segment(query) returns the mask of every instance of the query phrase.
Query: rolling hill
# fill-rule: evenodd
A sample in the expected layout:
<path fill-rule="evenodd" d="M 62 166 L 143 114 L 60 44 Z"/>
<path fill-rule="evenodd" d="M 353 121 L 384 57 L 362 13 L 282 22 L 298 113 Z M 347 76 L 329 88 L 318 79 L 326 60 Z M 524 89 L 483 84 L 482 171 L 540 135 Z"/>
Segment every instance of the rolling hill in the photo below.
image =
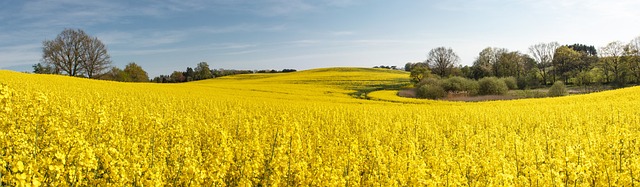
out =
<path fill-rule="evenodd" d="M 399 71 L 364 68 L 323 68 L 292 73 L 239 75 L 179 84 L 127 83 L 93 80 L 54 75 L 35 75 L 0 70 L 0 181 L 2 185 L 45 184 L 56 186 L 85 185 L 121 185 L 242 186 L 251 185 L 376 186 L 523 185 L 612 185 L 629 186 L 637 182 L 640 169 L 640 107 L 640 88 L 635 87 L 584 95 L 553 98 L 471 103 L 423 100 L 397 97 L 394 90 L 408 85 L 408 73 Z"/>

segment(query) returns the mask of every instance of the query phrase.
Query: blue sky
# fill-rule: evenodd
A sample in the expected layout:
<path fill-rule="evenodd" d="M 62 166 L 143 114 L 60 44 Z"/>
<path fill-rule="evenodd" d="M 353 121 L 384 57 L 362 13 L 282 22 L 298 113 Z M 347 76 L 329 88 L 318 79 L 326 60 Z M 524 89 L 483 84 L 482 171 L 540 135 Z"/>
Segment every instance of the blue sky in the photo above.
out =
<path fill-rule="evenodd" d="M 79 28 L 102 40 L 107 46 L 114 65 L 123 68 L 128 62 L 137 62 L 152 76 L 193 67 L 199 62 L 205 61 L 213 68 L 238 69 L 306 69 L 322 67 L 347 66 L 370 67 L 377 65 L 393 65 L 402 66 L 407 62 L 423 61 L 430 49 L 441 46 L 450 47 L 460 56 L 462 65 L 470 65 L 484 47 L 499 47 L 526 53 L 529 46 L 537 43 L 556 41 L 562 44 L 581 43 L 601 47 L 612 41 L 628 42 L 640 34 L 640 1 L 634 0 L 601 1 L 597 0 L 447 0 L 437 1 L 399 0 L 395 1 L 365 0 L 136 0 L 7 0 L 0 2 L 0 68 L 29 72 L 31 65 L 40 62 L 42 41 L 53 39 L 65 28 Z"/>

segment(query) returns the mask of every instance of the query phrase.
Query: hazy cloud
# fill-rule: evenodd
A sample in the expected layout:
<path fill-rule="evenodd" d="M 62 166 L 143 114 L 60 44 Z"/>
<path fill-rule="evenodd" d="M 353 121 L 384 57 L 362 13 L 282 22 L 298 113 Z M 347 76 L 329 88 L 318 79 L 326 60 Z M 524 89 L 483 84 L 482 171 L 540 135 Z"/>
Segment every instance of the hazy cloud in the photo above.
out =
<path fill-rule="evenodd" d="M 0 63 L 0 67 L 4 67 L 20 65 L 25 64 L 35 64 L 40 61 L 41 49 L 41 45 L 31 44 L 24 44 L 26 45 L 21 45 L 5 47 L 0 48 Z"/>

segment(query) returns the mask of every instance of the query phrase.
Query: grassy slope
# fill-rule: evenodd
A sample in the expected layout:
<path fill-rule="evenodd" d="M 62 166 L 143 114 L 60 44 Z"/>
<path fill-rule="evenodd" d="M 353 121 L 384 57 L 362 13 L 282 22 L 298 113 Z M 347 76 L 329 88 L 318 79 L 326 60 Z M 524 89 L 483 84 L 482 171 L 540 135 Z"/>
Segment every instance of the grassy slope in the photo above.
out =
<path fill-rule="evenodd" d="M 8 84 L 11 88 L 19 88 L 21 82 L 37 85 L 58 85 L 73 90 L 91 90 L 105 87 L 124 86 L 133 91 L 154 90 L 161 92 L 179 92 L 224 95 L 244 98 L 290 100 L 294 98 L 298 100 L 307 100 L 349 103 L 369 103 L 379 101 L 390 103 L 419 104 L 427 103 L 431 104 L 436 103 L 448 105 L 459 105 L 464 103 L 459 102 L 437 101 L 398 97 L 396 90 L 409 85 L 407 72 L 382 69 L 362 68 L 321 68 L 290 73 L 262 74 L 246 74 L 178 84 L 128 83 L 83 79 L 54 75 L 33 75 L 14 72 L 10 71 L 0 70 L 0 83 Z M 631 100 L 635 99 L 640 88 L 633 87 L 599 93 L 557 98 L 533 99 L 526 99 L 511 101 L 504 101 L 482 102 L 478 104 L 501 104 L 552 103 L 573 103 L 587 100 L 596 101 Z M 466 105 L 478 105 L 473 103 L 466 103 Z M 30 77 L 28 81 L 22 78 Z M 84 85 L 93 85 L 84 87 Z M 362 99 L 371 99 L 367 101 Z"/>

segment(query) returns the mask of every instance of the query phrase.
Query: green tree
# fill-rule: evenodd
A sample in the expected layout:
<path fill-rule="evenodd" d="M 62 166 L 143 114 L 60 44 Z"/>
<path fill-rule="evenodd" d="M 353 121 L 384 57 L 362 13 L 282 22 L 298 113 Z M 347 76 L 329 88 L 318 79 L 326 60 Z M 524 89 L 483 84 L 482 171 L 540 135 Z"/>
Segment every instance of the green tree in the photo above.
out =
<path fill-rule="evenodd" d="M 426 63 L 415 63 L 411 69 L 410 78 L 411 78 L 411 82 L 415 84 L 420 83 L 423 79 L 427 78 L 432 77 L 431 71 L 430 70 Z"/>
<path fill-rule="evenodd" d="M 206 79 L 213 78 L 213 75 L 209 66 L 206 62 L 200 62 L 196 67 L 194 70 L 194 79 L 197 80 L 201 80 Z"/>
<path fill-rule="evenodd" d="M 33 69 L 33 73 L 40 74 L 59 74 L 59 71 L 54 67 L 50 65 L 41 63 L 37 63 L 32 66 L 34 70 Z"/>
<path fill-rule="evenodd" d="M 521 77 L 524 73 L 524 67 L 525 59 L 521 53 L 515 51 L 513 52 L 509 52 L 503 53 L 499 56 L 495 66 L 494 65 L 495 71 L 494 69 L 495 76 L 500 77 L 510 77 L 508 76 L 517 77 Z"/>
<path fill-rule="evenodd" d="M 126 73 L 122 70 L 121 69 L 116 67 L 112 67 L 110 70 L 98 77 L 100 79 L 106 80 L 110 80 L 124 82 L 129 82 L 130 80 L 130 79 Z"/>
<path fill-rule="evenodd" d="M 571 72 L 575 66 L 575 64 L 579 62 L 580 57 L 580 53 L 566 46 L 562 46 L 557 48 L 554 54 L 553 62 L 554 70 L 553 68 L 554 78 L 555 82 L 556 77 L 560 77 L 564 82 L 568 82 Z"/>
<path fill-rule="evenodd" d="M 186 82 L 193 81 L 194 79 L 195 74 L 194 70 L 190 67 L 187 67 L 186 71 L 184 73 L 185 78 Z"/>
<path fill-rule="evenodd" d="M 124 69 L 123 71 L 128 79 L 124 81 L 131 82 L 149 82 L 149 78 L 147 72 L 143 70 L 143 68 L 135 63 L 134 62 L 130 62 L 132 63 L 127 64 Z"/>
<path fill-rule="evenodd" d="M 484 77 L 493 76 L 497 76 L 499 70 L 499 66 L 498 62 L 501 56 L 509 50 L 502 48 L 491 47 L 487 47 L 480 52 L 474 63 L 472 67 L 474 76 L 475 79 L 479 79 Z"/>
<path fill-rule="evenodd" d="M 184 76 L 183 72 L 175 71 L 170 75 L 170 82 L 185 82 L 186 80 L 185 76 Z"/>
<path fill-rule="evenodd" d="M 459 63 L 460 59 L 456 53 L 450 48 L 440 47 L 433 49 L 428 53 L 428 57 L 426 61 L 433 73 L 441 77 L 447 77 L 452 74 L 452 69 Z"/>
<path fill-rule="evenodd" d="M 409 62 L 405 64 L 404 69 L 405 71 L 410 72 L 412 67 L 413 67 L 414 63 Z"/>

